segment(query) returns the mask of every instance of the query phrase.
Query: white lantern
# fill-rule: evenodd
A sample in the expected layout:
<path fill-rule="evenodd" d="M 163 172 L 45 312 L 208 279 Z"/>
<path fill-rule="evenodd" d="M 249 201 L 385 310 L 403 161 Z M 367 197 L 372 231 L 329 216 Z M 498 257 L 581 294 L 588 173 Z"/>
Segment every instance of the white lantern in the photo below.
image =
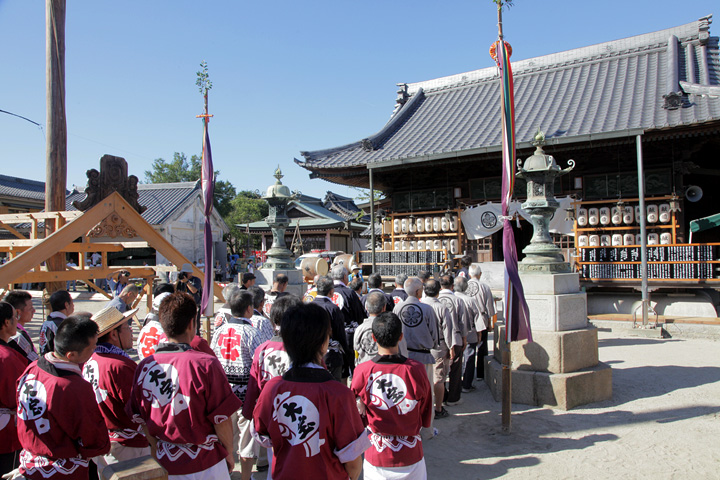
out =
<path fill-rule="evenodd" d="M 433 231 L 438 232 L 442 231 L 441 230 L 441 222 L 440 217 L 433 217 Z"/>
<path fill-rule="evenodd" d="M 404 218 L 401 221 L 401 232 L 403 233 L 407 233 L 408 231 L 408 219 Z"/>
<path fill-rule="evenodd" d="M 600 246 L 600 237 L 597 235 L 591 235 L 589 238 L 589 244 L 591 247 L 595 247 Z"/>
<path fill-rule="evenodd" d="M 577 213 L 577 220 L 578 226 L 583 227 L 585 227 L 588 223 L 588 212 L 586 208 L 578 208 Z"/>
<path fill-rule="evenodd" d="M 668 245 L 671 244 L 671 233 L 667 232 L 665 232 L 660 235 L 660 244 L 664 245 Z"/>
<path fill-rule="evenodd" d="M 581 235 L 579 236 L 578 237 L 578 246 L 580 247 L 584 247 L 588 246 L 588 240 L 589 240 L 587 235 Z"/>
<path fill-rule="evenodd" d="M 450 253 L 454 255 L 458 253 L 458 241 L 455 239 L 454 239 L 449 242 L 450 244 Z"/>
<path fill-rule="evenodd" d="M 611 236 L 609 235 L 602 235 L 600 239 L 600 245 L 603 246 L 610 246 L 612 242 Z"/>
<path fill-rule="evenodd" d="M 458 217 L 456 216 L 452 216 L 450 223 L 450 230 L 454 232 L 458 230 Z"/>
<path fill-rule="evenodd" d="M 423 218 L 417 218 L 416 223 L 416 228 L 418 233 L 423 233 L 424 231 L 424 227 L 425 223 Z"/>
<path fill-rule="evenodd" d="M 609 225 L 610 223 L 610 209 L 607 207 L 603 207 L 599 209 L 600 223 L 600 224 L 605 225 Z"/>
<path fill-rule="evenodd" d="M 631 225 L 634 221 L 634 217 L 633 212 L 634 210 L 632 206 L 627 206 L 623 207 L 623 223 L 627 225 Z"/>
<path fill-rule="evenodd" d="M 599 210 L 596 208 L 590 208 L 588 211 L 588 222 L 591 226 L 595 226 L 599 224 Z"/>
<path fill-rule="evenodd" d="M 417 231 L 417 227 L 416 220 L 411 218 L 412 219 L 408 219 L 408 226 L 410 233 L 416 233 Z"/>
<path fill-rule="evenodd" d="M 623 220 L 622 211 L 620 207 L 614 206 L 611 210 L 611 220 L 614 225 L 621 225 Z"/>
<path fill-rule="evenodd" d="M 658 217 L 658 206 L 653 204 L 651 204 L 646 206 L 647 214 L 647 221 L 650 223 L 657 223 L 659 218 Z"/>
<path fill-rule="evenodd" d="M 632 233 L 628 233 L 623 235 L 623 245 L 627 246 L 629 245 L 633 245 L 635 241 L 635 235 L 631 234 Z"/>
<path fill-rule="evenodd" d="M 639 222 L 640 224 L 641 214 L 641 213 L 639 205 L 636 205 L 634 208 L 635 218 L 638 224 Z"/>
<path fill-rule="evenodd" d="M 649 233 L 648 236 L 647 245 L 657 245 L 659 242 L 659 235 L 656 233 Z"/>
<path fill-rule="evenodd" d="M 396 218 L 396 219 L 393 220 L 393 225 L 394 233 L 400 233 L 400 220 Z"/>
<path fill-rule="evenodd" d="M 425 241 L 421 240 L 418 240 L 417 243 L 417 249 L 420 250 L 424 250 L 425 248 Z"/>
<path fill-rule="evenodd" d="M 400 241 L 395 241 L 394 244 L 394 250 L 397 251 L 401 250 L 401 246 Z"/>
<path fill-rule="evenodd" d="M 404 250 L 408 250 L 409 248 L 409 242 L 407 241 L 402 241 L 401 244 L 401 249 Z"/>
<path fill-rule="evenodd" d="M 433 231 L 433 218 L 431 217 L 425 217 L 424 220 L 425 224 L 424 228 L 425 232 L 429 233 Z"/>
<path fill-rule="evenodd" d="M 433 249 L 438 250 L 440 250 L 442 246 L 441 241 L 438 239 L 437 239 L 433 241 Z"/>
<path fill-rule="evenodd" d="M 410 241 L 409 244 L 409 250 L 416 250 L 416 242 L 414 241 Z"/>
<path fill-rule="evenodd" d="M 441 217 L 441 230 L 444 232 L 448 232 L 450 228 L 450 223 L 448 219 L 444 217 Z"/>
<path fill-rule="evenodd" d="M 640 234 L 636 234 L 635 237 L 635 245 L 641 245 L 643 240 L 642 239 L 642 235 Z"/>
<path fill-rule="evenodd" d="M 659 221 L 663 223 L 667 223 L 670 221 L 671 215 L 671 209 L 670 204 L 666 203 L 663 203 L 659 205 Z"/>
<path fill-rule="evenodd" d="M 612 245 L 615 246 L 621 246 L 623 243 L 623 235 L 621 234 L 613 234 L 612 237 Z"/>

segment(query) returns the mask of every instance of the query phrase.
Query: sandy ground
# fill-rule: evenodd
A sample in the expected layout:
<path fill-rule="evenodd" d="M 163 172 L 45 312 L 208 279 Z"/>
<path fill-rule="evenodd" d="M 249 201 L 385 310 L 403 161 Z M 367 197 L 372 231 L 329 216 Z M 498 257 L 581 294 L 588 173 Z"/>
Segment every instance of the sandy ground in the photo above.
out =
<path fill-rule="evenodd" d="M 720 479 L 720 342 L 714 340 L 673 338 L 661 340 L 628 336 L 624 331 L 609 332 L 601 331 L 599 335 L 599 359 L 613 367 L 613 400 L 564 411 L 513 404 L 511 434 L 502 434 L 499 402 L 495 402 L 485 384 L 476 381 L 477 391 L 463 395 L 464 404 L 448 408 L 452 416 L 435 422 L 440 434 L 424 444 L 429 479 L 491 479 L 501 477 L 511 479 L 542 478 L 562 479 L 593 478 L 714 479 Z M 106 303 L 97 295 L 84 294 L 76 300 L 76 310 L 98 311 Z M 35 338 L 43 316 L 36 299 L 37 312 L 30 330 Z M 265 479 L 265 473 L 254 473 L 256 479 Z M 237 470 L 232 479 L 241 479 Z"/>

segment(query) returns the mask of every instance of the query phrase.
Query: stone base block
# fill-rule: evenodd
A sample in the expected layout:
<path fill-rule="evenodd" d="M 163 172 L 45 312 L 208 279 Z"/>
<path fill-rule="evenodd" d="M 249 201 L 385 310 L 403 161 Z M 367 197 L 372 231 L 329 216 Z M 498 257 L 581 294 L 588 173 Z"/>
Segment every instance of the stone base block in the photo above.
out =
<path fill-rule="evenodd" d="M 110 480 L 168 480 L 168 475 L 164 468 L 151 456 L 145 456 L 108 465 L 102 472 L 102 476 Z"/>
<path fill-rule="evenodd" d="M 569 373 L 554 373 L 512 370 L 512 376 L 511 399 L 512 403 L 537 406 L 548 406 L 564 410 L 568 410 L 577 406 L 608 400 L 612 398 L 612 371 L 610 366 L 601 362 L 594 367 Z M 502 395 L 502 364 L 491 356 L 486 356 L 485 361 L 485 380 L 490 389 L 494 399 L 500 402 Z"/>
<path fill-rule="evenodd" d="M 580 292 L 579 277 L 578 273 L 537 274 L 528 273 L 520 273 L 520 277 L 525 295 L 545 295 L 568 294 Z"/>
<path fill-rule="evenodd" d="M 597 329 L 591 326 L 583 329 L 560 332 L 533 331 L 533 342 L 521 341 L 511 342 L 511 366 L 513 370 L 532 371 L 555 373 L 568 373 L 597 365 L 599 360 Z M 501 362 L 500 352 L 501 346 L 500 341 L 504 342 L 505 330 L 504 326 L 496 324 L 494 339 L 494 356 L 497 361 Z"/>
<path fill-rule="evenodd" d="M 561 331 L 585 328 L 587 324 L 587 300 L 585 292 L 581 293 L 546 295 L 526 295 L 530 316 L 531 331 Z"/>
<path fill-rule="evenodd" d="M 272 269 L 259 269 L 254 272 L 256 279 L 256 285 L 267 291 L 271 289 L 275 278 L 280 274 L 284 274 L 288 276 L 288 285 L 285 291 L 298 296 L 301 298 L 304 294 L 306 289 L 306 285 L 301 271 L 296 269 L 283 270 L 281 269 L 276 270 Z"/>

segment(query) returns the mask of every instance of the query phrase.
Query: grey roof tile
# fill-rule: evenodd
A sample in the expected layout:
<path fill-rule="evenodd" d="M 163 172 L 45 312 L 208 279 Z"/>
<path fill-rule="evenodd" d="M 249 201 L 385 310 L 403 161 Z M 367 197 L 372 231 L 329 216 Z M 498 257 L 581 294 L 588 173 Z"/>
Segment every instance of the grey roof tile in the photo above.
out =
<path fill-rule="evenodd" d="M 720 120 L 720 99 L 714 89 L 720 86 L 720 57 L 717 37 L 710 37 L 703 47 L 698 42 L 703 30 L 708 31 L 709 19 L 702 19 L 685 25 L 651 33 L 554 54 L 513 62 L 516 110 L 516 138 L 518 142 L 529 142 L 540 127 L 548 138 L 564 138 L 634 129 L 654 130 Z M 496 67 L 407 85 L 410 97 L 378 134 L 342 147 L 302 153 L 306 161 L 295 161 L 309 170 L 341 169 L 402 158 L 421 158 L 428 155 L 449 154 L 483 148 L 497 148 L 501 142 L 500 119 L 500 88 Z M 668 42 L 672 34 L 680 40 L 676 61 L 679 67 L 679 81 L 694 84 L 685 88 L 682 107 L 674 110 L 665 109 L 663 95 L 668 94 L 668 77 L 670 69 Z M 709 79 L 709 84 L 696 85 L 703 77 Z M 679 83 L 673 91 L 682 91 Z M 697 46 L 686 49 L 688 43 Z"/>
<path fill-rule="evenodd" d="M 4 175 L 0 175 L 0 195 L 38 200 L 43 200 L 45 197 L 45 183 L 43 182 Z"/>

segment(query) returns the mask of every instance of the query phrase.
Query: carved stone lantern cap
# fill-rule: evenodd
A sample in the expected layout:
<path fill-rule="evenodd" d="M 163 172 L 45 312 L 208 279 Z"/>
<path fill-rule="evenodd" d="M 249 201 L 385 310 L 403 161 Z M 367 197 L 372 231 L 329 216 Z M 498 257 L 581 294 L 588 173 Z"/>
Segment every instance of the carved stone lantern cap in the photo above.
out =
<path fill-rule="evenodd" d="M 572 159 L 568 161 L 569 168 L 564 169 L 560 169 L 553 156 L 545 154 L 542 147 L 545 143 L 545 136 L 543 132 L 538 129 L 538 131 L 534 138 L 533 144 L 536 148 L 535 152 L 525 160 L 524 165 L 521 165 L 522 160 L 518 160 L 518 171 L 515 176 L 524 177 L 526 173 L 537 172 L 556 172 L 557 176 L 567 173 L 574 168 L 575 163 Z"/>
<path fill-rule="evenodd" d="M 274 174 L 274 177 L 277 179 L 275 184 L 268 187 L 264 198 L 285 197 L 291 197 L 292 195 L 289 187 L 282 184 L 281 179 L 283 176 L 279 165 Z"/>

